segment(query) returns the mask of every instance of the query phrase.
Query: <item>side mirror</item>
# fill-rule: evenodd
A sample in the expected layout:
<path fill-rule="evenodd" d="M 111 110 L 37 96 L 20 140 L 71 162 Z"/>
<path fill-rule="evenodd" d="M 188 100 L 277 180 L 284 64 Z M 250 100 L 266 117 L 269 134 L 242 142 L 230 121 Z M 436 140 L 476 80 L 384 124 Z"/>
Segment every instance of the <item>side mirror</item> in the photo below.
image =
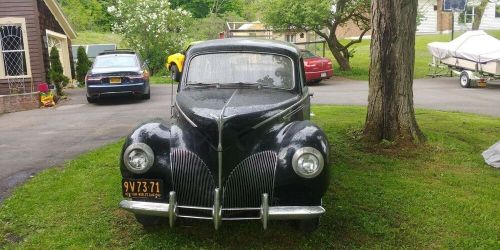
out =
<path fill-rule="evenodd" d="M 174 81 L 179 83 L 181 80 L 182 73 L 180 72 L 176 72 L 173 81 L 174 79 Z"/>

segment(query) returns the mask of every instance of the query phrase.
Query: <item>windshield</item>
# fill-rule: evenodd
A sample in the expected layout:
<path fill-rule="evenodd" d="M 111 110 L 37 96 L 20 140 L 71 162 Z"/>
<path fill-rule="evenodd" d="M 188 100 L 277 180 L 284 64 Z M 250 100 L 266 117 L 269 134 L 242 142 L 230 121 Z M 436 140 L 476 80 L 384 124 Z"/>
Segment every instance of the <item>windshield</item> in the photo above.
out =
<path fill-rule="evenodd" d="M 307 50 L 304 50 L 303 53 L 303 58 L 307 59 L 310 58 L 317 58 L 318 56 Z"/>
<path fill-rule="evenodd" d="M 120 67 L 137 67 L 137 61 L 135 56 L 131 55 L 113 55 L 111 56 L 103 56 L 97 57 L 94 63 L 93 67 L 96 68 Z"/>
<path fill-rule="evenodd" d="M 217 84 L 221 85 L 238 84 L 244 84 L 268 87 L 290 89 L 294 88 L 293 69 L 293 63 L 290 58 L 283 56 L 266 54 L 246 53 L 217 53 L 215 54 L 207 54 L 196 56 L 190 61 L 187 79 L 187 84 Z"/>

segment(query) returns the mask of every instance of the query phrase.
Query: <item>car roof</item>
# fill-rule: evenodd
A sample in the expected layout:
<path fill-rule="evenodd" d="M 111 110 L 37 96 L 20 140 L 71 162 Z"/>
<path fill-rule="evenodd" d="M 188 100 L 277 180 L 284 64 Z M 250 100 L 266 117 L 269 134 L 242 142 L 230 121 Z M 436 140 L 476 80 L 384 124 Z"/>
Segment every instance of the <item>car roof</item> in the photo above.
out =
<path fill-rule="evenodd" d="M 293 44 L 286 42 L 273 40 L 269 40 L 249 38 L 229 38 L 225 39 L 221 39 L 211 40 L 192 45 L 188 52 L 190 54 L 217 52 L 247 51 L 274 53 L 281 54 L 289 56 L 293 58 L 298 58 L 300 55 L 300 49 Z"/>
<path fill-rule="evenodd" d="M 104 55 L 121 54 L 125 54 L 136 55 L 136 52 L 130 49 L 117 49 L 115 50 L 106 50 L 98 54 L 100 57 L 100 55 Z"/>

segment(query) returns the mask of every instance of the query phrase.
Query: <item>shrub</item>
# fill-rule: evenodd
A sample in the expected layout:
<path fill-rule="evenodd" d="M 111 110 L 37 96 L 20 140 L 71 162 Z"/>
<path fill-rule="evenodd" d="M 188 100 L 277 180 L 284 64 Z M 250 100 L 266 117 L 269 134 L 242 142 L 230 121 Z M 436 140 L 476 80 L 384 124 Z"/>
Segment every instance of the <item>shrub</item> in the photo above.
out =
<path fill-rule="evenodd" d="M 85 82 L 85 77 L 90 68 L 91 64 L 90 60 L 89 60 L 84 48 L 80 46 L 77 51 L 77 56 L 76 75 L 77 81 L 81 84 Z"/>
<path fill-rule="evenodd" d="M 60 96 L 64 95 L 63 90 L 63 86 L 67 85 L 69 83 L 69 79 L 63 74 L 63 68 L 60 59 L 58 50 L 56 47 L 52 47 L 49 58 L 50 64 L 49 75 L 48 73 L 50 82 L 54 84 L 56 87 L 57 94 Z"/>
<path fill-rule="evenodd" d="M 115 6 L 108 7 L 108 11 L 113 17 L 115 21 L 113 27 L 113 31 L 122 34 L 125 40 L 129 46 L 138 51 L 142 58 L 149 61 L 148 66 L 152 75 L 156 73 L 164 67 L 165 59 L 167 55 L 179 52 L 187 41 L 186 31 L 191 21 L 191 14 L 188 12 L 179 8 L 175 9 L 171 9 L 171 3 L 167 0 L 152 0 L 130 1 L 124 1 L 118 0 Z"/>

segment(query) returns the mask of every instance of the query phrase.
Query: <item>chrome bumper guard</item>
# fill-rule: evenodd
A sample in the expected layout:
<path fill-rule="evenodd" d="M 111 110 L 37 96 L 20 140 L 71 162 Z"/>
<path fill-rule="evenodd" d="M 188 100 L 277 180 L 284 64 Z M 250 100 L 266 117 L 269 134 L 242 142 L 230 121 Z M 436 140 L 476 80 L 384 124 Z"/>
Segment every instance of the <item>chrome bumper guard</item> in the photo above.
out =
<path fill-rule="evenodd" d="M 220 191 L 217 187 L 215 190 L 214 205 L 212 208 L 199 207 L 177 206 L 176 195 L 174 191 L 170 192 L 168 204 L 162 203 L 122 200 L 119 205 L 119 207 L 135 214 L 164 217 L 169 217 L 170 228 L 174 226 L 176 217 L 185 218 L 202 219 L 213 220 L 215 229 L 218 230 L 223 220 L 261 220 L 264 229 L 267 229 L 268 221 L 271 220 L 283 220 L 306 219 L 310 219 L 319 217 L 326 212 L 322 206 L 269 206 L 268 195 L 263 193 L 261 207 L 259 208 L 231 208 L 225 209 L 221 207 L 220 198 Z M 222 211 L 236 211 L 239 210 L 260 210 L 260 218 L 224 218 L 222 215 Z M 178 208 L 183 208 L 205 210 L 212 210 L 212 217 L 206 217 L 183 215 L 178 214 Z"/>

